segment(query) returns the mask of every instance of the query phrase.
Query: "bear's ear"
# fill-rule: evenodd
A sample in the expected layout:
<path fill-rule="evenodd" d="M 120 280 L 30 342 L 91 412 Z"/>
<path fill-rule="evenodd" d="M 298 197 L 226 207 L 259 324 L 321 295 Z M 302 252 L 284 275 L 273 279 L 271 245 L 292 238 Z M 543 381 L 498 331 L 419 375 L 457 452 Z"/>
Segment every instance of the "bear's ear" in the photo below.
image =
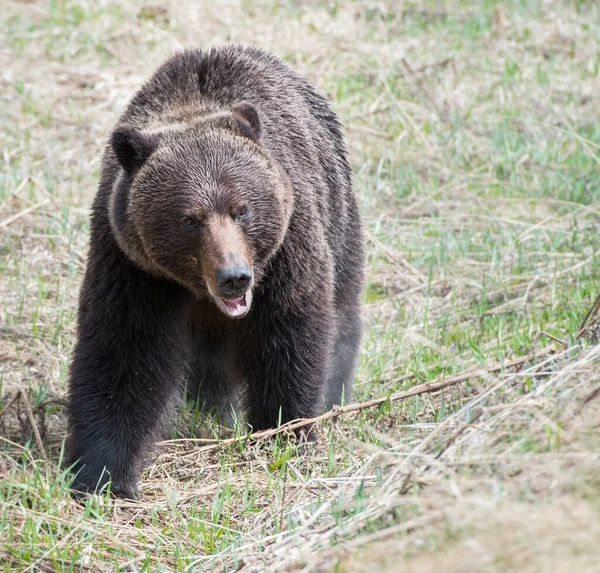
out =
<path fill-rule="evenodd" d="M 261 121 L 257 110 L 250 102 L 243 101 L 233 105 L 232 112 L 240 130 L 244 136 L 254 141 L 258 141 L 261 136 Z"/>
<path fill-rule="evenodd" d="M 142 132 L 127 124 L 124 124 L 117 127 L 114 131 L 111 137 L 111 144 L 114 152 L 119 162 L 126 172 L 130 173 L 142 166 L 145 161 L 158 146 L 159 139 L 157 135 Z"/>

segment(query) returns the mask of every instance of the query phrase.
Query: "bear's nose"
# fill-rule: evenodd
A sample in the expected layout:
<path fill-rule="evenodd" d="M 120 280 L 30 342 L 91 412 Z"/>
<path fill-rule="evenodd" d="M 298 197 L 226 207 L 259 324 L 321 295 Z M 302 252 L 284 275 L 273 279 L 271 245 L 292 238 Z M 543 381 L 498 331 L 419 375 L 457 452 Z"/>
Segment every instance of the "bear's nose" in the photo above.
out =
<path fill-rule="evenodd" d="M 251 270 L 244 266 L 235 266 L 233 267 L 227 267 L 219 268 L 215 274 L 215 281 L 221 292 L 223 298 L 235 298 L 244 294 L 247 290 L 251 281 Z"/>

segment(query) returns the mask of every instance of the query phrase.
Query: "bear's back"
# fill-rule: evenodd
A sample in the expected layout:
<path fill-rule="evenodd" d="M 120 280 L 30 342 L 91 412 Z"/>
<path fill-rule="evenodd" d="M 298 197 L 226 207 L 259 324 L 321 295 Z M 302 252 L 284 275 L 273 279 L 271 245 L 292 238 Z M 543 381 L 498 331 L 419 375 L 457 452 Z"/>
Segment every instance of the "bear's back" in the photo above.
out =
<path fill-rule="evenodd" d="M 300 153 L 313 143 L 317 144 L 329 170 L 332 161 L 339 167 L 345 183 L 349 184 L 349 168 L 339 122 L 325 99 L 317 93 L 303 78 L 277 57 L 253 47 L 229 46 L 206 50 L 188 50 L 177 54 L 165 62 L 136 94 L 121 118 L 121 122 L 127 122 L 141 128 L 151 125 L 181 109 L 205 108 L 207 112 L 230 108 L 236 101 L 249 100 L 258 110 L 262 120 L 265 144 L 279 161 L 285 159 L 276 155 L 282 144 L 293 149 L 294 154 Z"/>

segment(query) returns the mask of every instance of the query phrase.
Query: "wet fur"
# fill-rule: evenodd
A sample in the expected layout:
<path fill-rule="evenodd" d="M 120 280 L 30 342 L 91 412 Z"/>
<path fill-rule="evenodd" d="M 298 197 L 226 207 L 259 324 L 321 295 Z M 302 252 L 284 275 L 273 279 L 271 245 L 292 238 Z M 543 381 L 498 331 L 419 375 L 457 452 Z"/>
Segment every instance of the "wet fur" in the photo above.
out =
<path fill-rule="evenodd" d="M 74 487 L 90 491 L 112 479 L 112 491 L 118 496 L 136 496 L 139 473 L 154 441 L 161 435 L 185 384 L 208 408 L 216 407 L 226 419 L 233 405 L 256 430 L 297 418 L 312 416 L 350 398 L 353 372 L 360 338 L 359 298 L 363 269 L 361 226 L 339 123 L 324 99 L 278 58 L 253 48 L 228 47 L 206 51 L 187 51 L 170 58 L 138 92 L 125 111 L 105 151 L 99 188 L 92 210 L 90 250 L 80 297 L 77 340 L 70 372 L 68 459 L 77 475 Z M 208 295 L 211 258 L 218 258 L 208 239 L 198 242 L 198 251 L 186 251 L 167 226 L 180 199 L 203 211 L 215 229 L 225 226 L 227 238 L 252 261 L 255 281 L 251 311 L 238 321 L 222 315 Z M 235 199 L 235 181 L 208 179 L 204 166 L 225 161 L 231 154 L 238 162 L 225 170 L 229 175 L 255 178 L 250 211 L 261 216 L 235 229 L 226 214 Z M 158 181 L 166 165 L 172 167 L 173 181 Z M 219 243 L 219 230 L 210 232 L 211 241 Z"/>

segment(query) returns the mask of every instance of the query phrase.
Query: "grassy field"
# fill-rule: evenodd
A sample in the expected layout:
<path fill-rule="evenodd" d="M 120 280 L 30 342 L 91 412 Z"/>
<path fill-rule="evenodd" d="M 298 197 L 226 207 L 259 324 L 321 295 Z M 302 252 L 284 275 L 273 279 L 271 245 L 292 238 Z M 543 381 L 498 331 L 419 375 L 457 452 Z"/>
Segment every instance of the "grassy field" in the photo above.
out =
<path fill-rule="evenodd" d="M 397 0 L 243 0 L 147 3 L 137 0 L 1 0 L 0 17 L 0 571 L 219 572 L 543 572 L 598 571 L 600 559 L 600 328 L 594 301 L 600 289 L 600 6 L 595 0 Z M 96 188 L 102 150 L 112 125 L 133 91 L 167 55 L 180 48 L 228 42 L 252 43 L 278 53 L 327 95 L 344 123 L 365 225 L 368 264 L 363 302 L 364 336 L 353 401 L 382 400 L 320 423 L 318 443 L 298 449 L 285 432 L 267 438 L 233 437 L 189 411 L 179 417 L 142 478 L 142 502 L 122 502 L 99 495 L 79 504 L 68 496 L 69 477 L 60 466 L 65 429 L 64 400 L 79 286 L 86 258 L 89 207 Z"/>

